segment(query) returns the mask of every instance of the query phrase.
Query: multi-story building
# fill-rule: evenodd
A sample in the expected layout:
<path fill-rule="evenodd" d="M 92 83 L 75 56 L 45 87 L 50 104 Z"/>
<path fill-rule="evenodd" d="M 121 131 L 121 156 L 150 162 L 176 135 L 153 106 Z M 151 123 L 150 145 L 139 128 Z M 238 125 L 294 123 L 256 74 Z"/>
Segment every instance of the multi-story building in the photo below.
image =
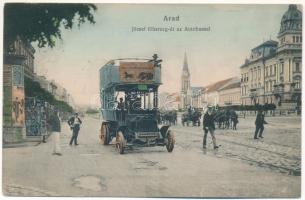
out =
<path fill-rule="evenodd" d="M 298 9 L 296 5 L 289 5 L 288 9 L 282 17 L 280 30 L 277 37 L 278 37 L 279 42 L 271 40 L 265 42 L 251 50 L 250 58 L 246 59 L 244 64 L 240 67 L 241 71 L 241 103 L 245 105 L 257 104 L 274 103 L 279 110 L 291 110 L 300 108 L 301 100 L 301 86 L 302 46 L 302 13 Z"/>
<path fill-rule="evenodd" d="M 202 102 L 202 91 L 204 91 L 204 87 L 191 87 L 192 95 L 191 102 L 191 106 L 195 108 L 201 108 L 203 107 Z"/>
<path fill-rule="evenodd" d="M 222 80 L 211 84 L 203 88 L 206 88 L 203 90 L 201 100 L 202 98 L 202 103 L 203 107 L 210 106 L 219 106 L 220 95 L 219 90 L 228 85 L 234 78 L 227 78 L 229 79 Z"/>
<path fill-rule="evenodd" d="M 67 90 L 54 81 L 55 80 L 50 81 L 44 76 L 36 75 L 35 77 L 35 81 L 37 81 L 43 89 L 49 92 L 53 95 L 54 95 L 55 99 L 66 102 L 67 103 L 71 106 L 74 107 L 74 101 L 72 97 L 67 91 Z"/>
<path fill-rule="evenodd" d="M 240 102 L 241 94 L 240 83 L 240 79 L 236 77 L 230 81 L 230 83 L 223 87 L 219 89 L 219 106 L 224 107 L 224 106 L 241 105 L 241 100 Z"/>
<path fill-rule="evenodd" d="M 13 56 L 14 58 L 12 59 L 16 59 L 16 56 L 23 57 L 23 61 L 24 60 L 22 65 L 24 69 L 24 76 L 27 78 L 33 79 L 34 77 L 34 56 L 35 50 L 31 44 L 27 42 L 26 42 L 19 37 L 17 37 L 17 38 L 14 42 L 14 43 L 9 46 L 5 53 L 6 57 L 8 56 L 11 57 Z"/>
<path fill-rule="evenodd" d="M 25 78 L 33 79 L 34 73 L 34 55 L 35 51 L 33 47 L 28 43 L 24 41 L 18 36 L 13 43 L 7 43 L 7 41 L 4 41 L 4 49 L 3 56 L 4 60 L 3 65 L 3 89 L 4 93 L 3 98 L 3 142 L 6 143 L 19 142 L 26 138 L 25 123 L 25 97 L 24 82 Z"/>

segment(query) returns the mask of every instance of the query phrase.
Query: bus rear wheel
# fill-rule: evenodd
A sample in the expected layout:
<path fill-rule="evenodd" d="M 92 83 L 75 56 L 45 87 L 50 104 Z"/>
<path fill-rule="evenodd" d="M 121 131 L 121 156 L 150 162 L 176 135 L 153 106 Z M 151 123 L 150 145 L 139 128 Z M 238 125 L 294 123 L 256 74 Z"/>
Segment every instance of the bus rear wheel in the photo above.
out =
<path fill-rule="evenodd" d="M 126 142 L 122 131 L 118 131 L 116 138 L 116 145 L 117 149 L 120 154 L 124 154 L 125 146 L 126 146 Z"/>
<path fill-rule="evenodd" d="M 102 144 L 107 145 L 109 144 L 110 140 L 110 135 L 109 128 L 107 124 L 103 124 L 101 128 L 100 135 L 100 139 Z"/>
<path fill-rule="evenodd" d="M 174 133 L 173 132 L 169 130 L 167 134 L 167 140 L 166 147 L 168 152 L 172 152 L 174 148 L 175 141 L 174 137 Z"/>

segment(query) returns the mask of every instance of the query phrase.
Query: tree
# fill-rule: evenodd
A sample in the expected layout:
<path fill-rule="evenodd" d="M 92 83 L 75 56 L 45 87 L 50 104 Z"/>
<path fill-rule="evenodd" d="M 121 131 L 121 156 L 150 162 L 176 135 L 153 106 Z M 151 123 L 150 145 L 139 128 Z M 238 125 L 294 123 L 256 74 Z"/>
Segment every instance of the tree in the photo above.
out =
<path fill-rule="evenodd" d="M 38 42 L 38 47 L 46 47 L 44 46 L 54 47 L 56 38 L 61 39 L 61 32 L 60 28 L 62 27 L 66 29 L 72 29 L 75 23 L 79 26 L 87 21 L 94 25 L 95 21 L 92 12 L 97 9 L 95 5 L 91 4 L 77 4 L 67 3 L 63 4 L 53 3 L 38 3 L 40 4 L 32 3 L 6 3 L 4 7 L 4 34 L 5 48 L 9 47 L 18 36 L 28 42 Z"/>

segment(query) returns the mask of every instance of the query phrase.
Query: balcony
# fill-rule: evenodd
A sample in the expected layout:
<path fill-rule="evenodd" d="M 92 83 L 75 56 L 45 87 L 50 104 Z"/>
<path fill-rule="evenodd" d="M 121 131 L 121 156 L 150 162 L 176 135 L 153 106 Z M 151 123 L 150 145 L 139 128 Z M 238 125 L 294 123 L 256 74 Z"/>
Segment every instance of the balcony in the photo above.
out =
<path fill-rule="evenodd" d="M 290 92 L 293 93 L 301 93 L 302 89 L 300 88 L 295 88 L 291 87 Z"/>
<path fill-rule="evenodd" d="M 301 77 L 302 76 L 302 72 L 300 71 L 294 71 L 293 74 L 293 79 L 298 78 L 296 77 Z"/>
<path fill-rule="evenodd" d="M 250 89 L 249 96 L 251 98 L 256 98 L 258 96 L 257 91 L 257 89 Z"/>
<path fill-rule="evenodd" d="M 274 96 L 277 96 L 275 97 L 279 96 L 284 93 L 284 85 L 283 84 L 280 84 L 272 86 L 274 87 L 274 88 L 272 92 Z"/>
<path fill-rule="evenodd" d="M 289 48 L 289 50 L 293 49 L 297 49 L 301 50 L 302 48 L 302 44 L 301 43 L 299 44 L 283 44 L 283 45 L 278 47 L 277 50 L 277 51 L 288 50 Z"/>

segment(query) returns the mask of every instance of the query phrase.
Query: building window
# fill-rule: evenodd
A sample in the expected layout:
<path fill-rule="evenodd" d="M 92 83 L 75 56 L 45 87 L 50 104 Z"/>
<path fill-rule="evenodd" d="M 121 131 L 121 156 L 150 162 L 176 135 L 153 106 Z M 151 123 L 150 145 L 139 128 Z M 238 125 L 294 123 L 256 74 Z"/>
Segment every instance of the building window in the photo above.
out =
<path fill-rule="evenodd" d="M 273 75 L 272 70 L 272 66 L 268 67 L 270 68 L 270 76 Z"/>
<path fill-rule="evenodd" d="M 280 71 L 281 75 L 284 71 L 284 63 L 283 62 L 281 64 Z"/>
<path fill-rule="evenodd" d="M 276 75 L 276 64 L 274 64 L 274 75 Z"/>
<path fill-rule="evenodd" d="M 296 89 L 300 89 L 301 87 L 300 88 L 301 84 L 300 86 L 300 80 L 296 80 L 295 83 L 295 87 Z"/>
<path fill-rule="evenodd" d="M 268 75 L 268 65 L 266 68 L 266 78 Z"/>
<path fill-rule="evenodd" d="M 300 65 L 297 61 L 297 63 L 295 63 L 295 70 L 296 72 L 300 72 Z"/>
<path fill-rule="evenodd" d="M 296 43 L 300 42 L 299 41 L 299 36 L 296 36 Z"/>
<path fill-rule="evenodd" d="M 295 43 L 295 36 L 293 36 L 293 43 Z"/>

